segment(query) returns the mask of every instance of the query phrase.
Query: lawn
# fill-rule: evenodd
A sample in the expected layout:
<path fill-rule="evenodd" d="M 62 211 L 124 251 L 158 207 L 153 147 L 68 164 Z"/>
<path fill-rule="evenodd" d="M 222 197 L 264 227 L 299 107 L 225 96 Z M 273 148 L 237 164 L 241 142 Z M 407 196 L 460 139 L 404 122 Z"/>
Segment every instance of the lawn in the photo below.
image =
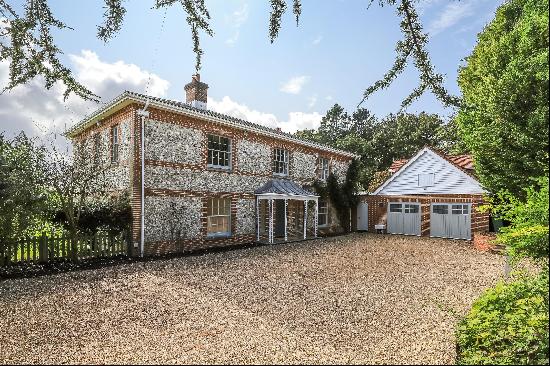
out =
<path fill-rule="evenodd" d="M 126 264 L 107 268 L 0 282 L 0 363 L 453 363 L 455 355 L 454 330 L 458 315 L 464 314 L 475 298 L 502 276 L 504 261 L 501 256 L 475 251 L 468 242 L 425 238 L 364 234 L 353 235 L 281 245 L 266 246 L 166 260 Z"/>

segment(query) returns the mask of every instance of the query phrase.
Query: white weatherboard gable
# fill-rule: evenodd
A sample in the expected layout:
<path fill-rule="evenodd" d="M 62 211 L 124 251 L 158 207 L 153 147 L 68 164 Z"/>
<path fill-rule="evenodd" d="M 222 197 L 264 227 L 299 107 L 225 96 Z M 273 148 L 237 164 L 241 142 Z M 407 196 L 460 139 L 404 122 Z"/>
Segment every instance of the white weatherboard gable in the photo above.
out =
<path fill-rule="evenodd" d="M 487 192 L 478 181 L 439 155 L 428 148 L 424 148 L 399 169 L 396 173 L 380 186 L 373 194 L 378 195 L 434 194 L 482 194 Z M 425 187 L 418 186 L 418 174 L 435 173 L 433 186 Z"/>

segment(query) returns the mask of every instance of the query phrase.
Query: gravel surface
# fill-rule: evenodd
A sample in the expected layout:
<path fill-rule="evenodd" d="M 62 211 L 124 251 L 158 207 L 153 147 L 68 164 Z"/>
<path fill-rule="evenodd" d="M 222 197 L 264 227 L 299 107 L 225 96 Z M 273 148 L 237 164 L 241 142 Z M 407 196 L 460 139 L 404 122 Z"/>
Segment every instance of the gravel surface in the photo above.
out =
<path fill-rule="evenodd" d="M 453 335 L 458 316 L 464 314 L 475 298 L 496 282 L 503 272 L 504 259 L 500 256 L 476 251 L 467 242 L 424 238 L 365 234 L 352 235 L 283 245 L 259 247 L 166 260 L 125 264 L 113 267 L 32 278 L 0 281 L 0 363 L 363 363 L 453 363 L 455 354 Z"/>

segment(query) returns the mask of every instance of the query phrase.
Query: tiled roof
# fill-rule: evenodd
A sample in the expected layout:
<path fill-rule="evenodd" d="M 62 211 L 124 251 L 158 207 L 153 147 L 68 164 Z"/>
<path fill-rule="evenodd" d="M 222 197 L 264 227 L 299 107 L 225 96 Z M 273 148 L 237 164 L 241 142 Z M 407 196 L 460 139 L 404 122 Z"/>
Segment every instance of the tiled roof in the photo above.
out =
<path fill-rule="evenodd" d="M 253 192 L 256 194 L 276 194 L 296 196 L 315 196 L 315 194 L 308 191 L 301 187 L 293 181 L 284 179 L 273 179 L 266 183 L 261 187 Z"/>
<path fill-rule="evenodd" d="M 461 169 L 469 173 L 474 173 L 474 166 L 473 159 L 471 155 L 449 155 L 439 154 L 443 157 Z M 407 163 L 409 159 L 400 159 L 394 161 L 388 170 L 392 173 L 397 172 L 401 167 Z"/>
<path fill-rule="evenodd" d="M 267 133 L 271 135 L 276 134 L 282 138 L 313 147 L 338 153 L 352 157 L 358 157 L 357 155 L 343 150 L 337 149 L 310 141 L 302 138 L 299 138 L 292 134 L 241 119 L 206 109 L 196 108 L 184 102 L 149 96 L 134 92 L 126 91 L 90 115 L 86 116 L 84 119 L 68 130 L 66 134 L 70 136 L 78 133 L 88 127 L 90 121 L 126 99 L 132 99 L 140 103 L 144 103 L 148 100 L 153 106 L 158 105 L 164 106 L 191 112 L 191 113 L 218 120 L 222 120 L 247 130 L 254 130 Z"/>
<path fill-rule="evenodd" d="M 392 173 L 394 173 L 398 170 L 404 165 L 405 165 L 408 160 L 409 159 L 400 159 L 394 161 L 388 170 Z"/>
<path fill-rule="evenodd" d="M 447 155 L 448 159 L 450 160 L 456 165 L 463 168 L 464 169 L 472 171 L 474 170 L 474 164 L 473 159 L 471 155 Z"/>

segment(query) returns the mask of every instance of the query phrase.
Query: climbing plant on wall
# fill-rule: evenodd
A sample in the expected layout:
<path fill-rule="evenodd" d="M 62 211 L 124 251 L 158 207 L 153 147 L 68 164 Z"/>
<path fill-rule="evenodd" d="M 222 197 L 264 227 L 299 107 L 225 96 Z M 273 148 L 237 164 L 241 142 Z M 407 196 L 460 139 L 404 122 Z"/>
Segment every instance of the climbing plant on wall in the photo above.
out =
<path fill-rule="evenodd" d="M 328 199 L 336 210 L 341 225 L 345 232 L 350 231 L 350 210 L 356 207 L 358 201 L 359 179 L 359 174 L 361 169 L 359 160 L 354 159 L 351 163 L 347 171 L 345 180 L 341 183 L 339 182 L 337 177 L 332 173 L 329 174 L 326 182 L 316 181 L 313 186 L 317 194 L 323 199 Z"/>

